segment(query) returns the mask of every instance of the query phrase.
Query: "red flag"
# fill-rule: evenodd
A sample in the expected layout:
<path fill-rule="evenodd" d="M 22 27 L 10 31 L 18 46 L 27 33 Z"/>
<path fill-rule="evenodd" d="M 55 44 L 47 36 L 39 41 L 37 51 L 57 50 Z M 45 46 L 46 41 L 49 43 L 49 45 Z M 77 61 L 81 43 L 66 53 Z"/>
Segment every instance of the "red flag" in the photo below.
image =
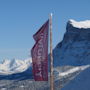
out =
<path fill-rule="evenodd" d="M 48 81 L 48 37 L 49 23 L 49 19 L 38 31 L 35 35 L 34 33 L 34 36 L 33 36 L 36 42 L 34 46 L 31 51 L 32 56 L 33 68 L 33 72 L 35 81 Z"/>

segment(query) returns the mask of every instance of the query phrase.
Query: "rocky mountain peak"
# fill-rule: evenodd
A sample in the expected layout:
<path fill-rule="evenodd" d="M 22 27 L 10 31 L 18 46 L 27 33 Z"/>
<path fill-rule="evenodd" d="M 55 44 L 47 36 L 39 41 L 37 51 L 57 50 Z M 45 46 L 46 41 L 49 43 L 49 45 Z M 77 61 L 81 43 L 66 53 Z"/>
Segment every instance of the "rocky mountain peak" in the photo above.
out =
<path fill-rule="evenodd" d="M 57 65 L 81 65 L 90 64 L 90 21 L 88 20 L 89 21 L 85 21 L 77 22 L 73 20 L 69 20 L 67 23 L 66 29 L 66 33 L 65 33 L 62 41 L 58 44 L 54 50 L 54 59 L 55 63 L 54 61 L 55 65 L 59 66 Z"/>

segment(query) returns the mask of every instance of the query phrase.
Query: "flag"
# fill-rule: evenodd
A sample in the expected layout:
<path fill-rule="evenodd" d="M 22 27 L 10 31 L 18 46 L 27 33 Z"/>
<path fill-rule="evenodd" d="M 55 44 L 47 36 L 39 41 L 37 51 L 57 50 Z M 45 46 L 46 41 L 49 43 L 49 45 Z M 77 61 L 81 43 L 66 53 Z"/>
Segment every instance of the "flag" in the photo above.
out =
<path fill-rule="evenodd" d="M 31 51 L 32 60 L 33 66 L 33 73 L 35 81 L 48 81 L 48 36 L 49 24 L 49 20 L 44 24 L 42 26 L 38 31 L 39 32 L 35 32 L 37 33 L 33 35 L 33 39 L 34 38 L 36 42 Z"/>

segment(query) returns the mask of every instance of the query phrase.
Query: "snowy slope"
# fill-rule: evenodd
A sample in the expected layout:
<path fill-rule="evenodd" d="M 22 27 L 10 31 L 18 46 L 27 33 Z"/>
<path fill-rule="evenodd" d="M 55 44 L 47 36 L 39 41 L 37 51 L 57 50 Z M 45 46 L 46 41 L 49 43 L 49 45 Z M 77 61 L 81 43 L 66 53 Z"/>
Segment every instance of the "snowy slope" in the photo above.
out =
<path fill-rule="evenodd" d="M 71 81 L 70 80 L 70 84 L 69 82 L 62 90 L 90 90 L 90 68 L 87 69 L 79 74 L 76 78 Z"/>
<path fill-rule="evenodd" d="M 28 66 L 29 68 L 32 64 L 32 60 L 31 59 L 21 60 L 14 59 L 12 60 L 7 60 L 7 59 L 3 61 L 0 65 L 0 75 L 3 74 L 3 75 L 6 74 L 10 74 L 22 72 L 26 70 L 27 68 L 28 70 Z"/>
<path fill-rule="evenodd" d="M 79 66 L 78 68 L 78 66 L 70 69 L 64 72 L 59 72 L 59 76 L 62 77 L 68 76 L 68 75 L 81 70 L 82 71 L 90 67 L 90 65 L 86 65 L 84 66 Z"/>

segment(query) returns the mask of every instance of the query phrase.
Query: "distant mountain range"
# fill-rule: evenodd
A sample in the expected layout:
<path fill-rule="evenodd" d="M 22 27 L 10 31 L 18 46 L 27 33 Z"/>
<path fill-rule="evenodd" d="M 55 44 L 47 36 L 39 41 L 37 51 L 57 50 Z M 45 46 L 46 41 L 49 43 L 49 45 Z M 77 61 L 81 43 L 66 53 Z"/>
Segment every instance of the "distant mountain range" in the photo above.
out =
<path fill-rule="evenodd" d="M 28 58 L 30 59 L 22 60 L 16 60 L 18 59 L 9 60 L 5 59 L 1 64 L 0 62 L 0 74 L 4 75 L 7 74 L 5 75 L 9 74 L 12 74 L 22 72 L 28 69 L 28 67 L 32 67 L 32 59 Z"/>
<path fill-rule="evenodd" d="M 29 57 L 29 59 L 23 60 L 19 60 L 15 59 L 11 60 L 4 60 L 0 65 L 0 80 L 18 80 L 31 79 L 33 78 L 32 71 L 32 61 Z"/>

